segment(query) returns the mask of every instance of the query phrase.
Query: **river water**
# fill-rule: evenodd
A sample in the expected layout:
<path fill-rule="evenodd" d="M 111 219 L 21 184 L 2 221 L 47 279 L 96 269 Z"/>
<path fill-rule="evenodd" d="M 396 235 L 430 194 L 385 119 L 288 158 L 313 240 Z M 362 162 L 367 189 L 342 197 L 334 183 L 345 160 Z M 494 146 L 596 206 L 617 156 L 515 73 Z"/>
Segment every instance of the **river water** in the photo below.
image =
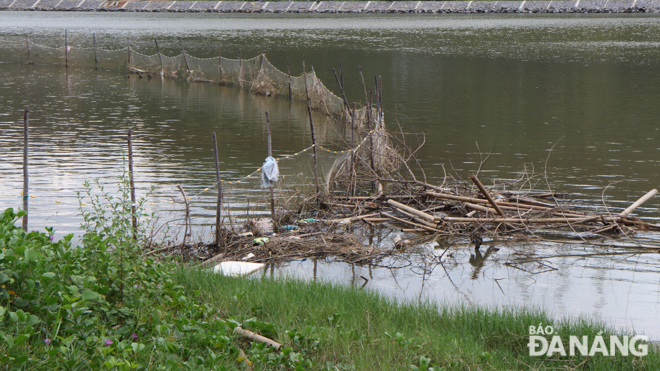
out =
<path fill-rule="evenodd" d="M 349 101 L 365 101 L 357 66 L 362 68 L 371 88 L 374 75 L 382 75 L 387 124 L 394 128 L 396 118 L 406 132 L 425 132 L 426 144 L 418 154 L 431 181 L 441 181 L 444 169 L 463 180 L 478 169 L 481 158 L 492 152 L 479 177 L 486 182 L 514 179 L 524 173 L 537 175 L 537 188 L 569 193 L 572 200 L 595 208 L 620 210 L 658 185 L 660 66 L 660 23 L 655 15 L 273 15 L 26 12 L 0 12 L 0 41 L 30 40 L 47 46 L 63 46 L 65 28 L 72 48 L 91 47 L 94 32 L 100 48 L 121 49 L 129 38 L 132 48 L 145 54 L 155 53 L 154 37 L 165 54 L 180 53 L 179 36 L 191 56 L 214 58 L 220 44 L 224 58 L 251 57 L 264 52 L 275 66 L 285 71 L 289 60 L 292 74 L 300 74 L 303 60 L 336 93 L 332 68 L 343 67 Z M 156 79 L 126 78 L 125 70 L 105 71 L 0 62 L 0 207 L 19 207 L 22 184 L 22 109 L 31 109 L 31 229 L 55 226 L 59 236 L 77 231 L 79 225 L 77 193 L 85 180 L 97 178 L 111 189 L 121 171 L 126 131 L 134 130 L 138 194 L 156 186 L 149 208 L 165 218 L 178 213 L 176 184 L 181 184 L 193 198 L 193 214 L 201 232 L 212 222 L 214 196 L 203 190 L 212 186 L 215 178 L 210 133 L 218 133 L 222 178 L 235 184 L 228 186 L 230 209 L 237 214 L 246 209 L 245 194 L 263 194 L 254 183 L 236 183 L 261 165 L 266 154 L 265 110 L 269 111 L 273 125 L 273 146 L 276 157 L 296 153 L 311 145 L 304 105 L 282 99 L 258 97 L 239 89 Z M 424 272 L 397 263 L 397 268 L 359 267 L 322 261 L 293 262 L 275 269 L 280 275 L 294 274 L 361 285 L 360 274 L 371 279 L 366 286 L 405 299 L 427 298 L 442 302 L 541 307 L 558 316 L 583 315 L 660 339 L 660 259 L 654 254 L 566 244 L 499 244 L 499 251 L 480 257 L 463 241 L 455 243 L 442 264 Z M 323 146 L 339 150 L 331 124 L 319 114 L 316 118 Z M 649 222 L 658 223 L 657 200 L 649 201 L 635 213 Z M 643 233 L 620 242 L 660 244 L 655 234 Z M 282 162 L 283 172 L 296 173 L 298 164 Z M 425 252 L 443 251 L 440 246 L 424 245 Z"/>

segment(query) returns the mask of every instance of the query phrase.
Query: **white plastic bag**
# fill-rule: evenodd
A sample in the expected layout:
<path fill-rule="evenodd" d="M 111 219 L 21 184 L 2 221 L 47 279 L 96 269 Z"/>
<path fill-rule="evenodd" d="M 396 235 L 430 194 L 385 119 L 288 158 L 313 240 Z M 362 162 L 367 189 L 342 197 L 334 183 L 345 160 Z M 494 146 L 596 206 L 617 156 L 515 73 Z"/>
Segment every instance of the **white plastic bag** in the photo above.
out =
<path fill-rule="evenodd" d="M 262 181 L 262 188 L 268 188 L 276 182 L 277 182 L 279 175 L 279 170 L 277 162 L 273 157 L 269 156 L 265 160 L 264 164 L 262 166 L 262 175 L 261 173 Z"/>

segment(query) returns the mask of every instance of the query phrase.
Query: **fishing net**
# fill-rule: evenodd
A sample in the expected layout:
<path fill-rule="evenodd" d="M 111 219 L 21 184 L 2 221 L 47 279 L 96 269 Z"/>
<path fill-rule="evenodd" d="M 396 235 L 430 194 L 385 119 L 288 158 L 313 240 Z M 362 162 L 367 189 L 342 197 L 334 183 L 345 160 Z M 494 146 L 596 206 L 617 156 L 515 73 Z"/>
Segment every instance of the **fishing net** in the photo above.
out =
<path fill-rule="evenodd" d="M 50 46 L 41 45 L 25 39 L 13 38 L 0 39 L 6 52 L 0 53 L 0 62 L 13 62 L 46 65 L 56 65 L 80 68 L 93 68 L 153 75 L 157 74 L 172 79 L 185 79 L 195 82 L 203 82 L 242 87 L 255 94 L 291 99 L 304 102 L 309 101 L 311 108 L 341 121 L 348 122 L 350 118 L 349 109 L 343 99 L 333 93 L 319 80 L 314 71 L 304 73 L 300 76 L 292 76 L 273 66 L 263 54 L 249 59 L 209 58 L 198 58 L 185 53 L 174 56 L 168 56 L 161 53 L 146 55 L 130 47 L 114 50 L 74 45 Z M 355 126 L 362 130 L 369 119 L 366 107 L 352 107 Z"/>

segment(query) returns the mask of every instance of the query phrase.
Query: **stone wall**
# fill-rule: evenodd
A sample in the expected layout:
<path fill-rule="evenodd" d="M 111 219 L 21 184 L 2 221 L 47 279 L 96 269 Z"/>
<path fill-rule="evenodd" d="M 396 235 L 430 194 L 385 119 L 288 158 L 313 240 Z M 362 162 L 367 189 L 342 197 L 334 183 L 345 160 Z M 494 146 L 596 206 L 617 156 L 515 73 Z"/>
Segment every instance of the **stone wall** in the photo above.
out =
<path fill-rule="evenodd" d="M 200 12 L 223 13 L 653 13 L 660 12 L 660 0 L 586 0 L 564 1 L 394 1 L 354 1 L 280 2 L 206 1 L 152 1 L 136 0 L 114 1 L 92 0 L 0 0 L 0 10 L 47 11 L 115 11 L 140 12 Z"/>

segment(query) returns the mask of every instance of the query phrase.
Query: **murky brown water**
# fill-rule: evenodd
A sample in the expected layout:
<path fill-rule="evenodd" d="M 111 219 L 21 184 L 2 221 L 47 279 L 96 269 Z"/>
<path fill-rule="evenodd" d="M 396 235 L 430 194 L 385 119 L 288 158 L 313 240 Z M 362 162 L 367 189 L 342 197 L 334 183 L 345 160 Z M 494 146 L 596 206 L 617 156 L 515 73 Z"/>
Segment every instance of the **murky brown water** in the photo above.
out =
<path fill-rule="evenodd" d="M 654 16 L 435 16 L 421 15 L 389 16 L 130 14 L 0 12 L 0 39 L 29 38 L 47 45 L 63 45 L 64 28 L 68 28 L 70 45 L 90 47 L 93 32 L 103 48 L 122 48 L 129 36 L 133 47 L 147 55 L 156 52 L 152 40 L 157 36 L 162 52 L 179 53 L 178 36 L 182 36 L 188 54 L 213 58 L 220 43 L 225 57 L 255 56 L 263 50 L 276 67 L 285 70 L 288 56 L 294 74 L 300 73 L 304 59 L 334 91 L 332 69 L 343 65 L 350 100 L 364 100 L 356 69 L 361 65 L 366 76 L 383 75 L 388 124 L 398 118 L 405 130 L 426 132 L 427 145 L 419 153 L 429 177 L 442 177 L 440 164 L 464 179 L 479 167 L 480 151 L 494 153 L 482 171 L 482 178 L 513 179 L 526 168 L 542 175 L 551 146 L 555 145 L 546 166 L 550 187 L 594 207 L 610 206 L 618 211 L 658 184 L 660 65 L 659 21 Z M 0 73 L 0 208 L 20 206 L 22 146 L 21 111 L 28 106 L 32 112 L 31 195 L 31 227 L 55 226 L 59 235 L 76 231 L 79 222 L 75 193 L 86 179 L 99 178 L 111 184 L 120 172 L 127 128 L 135 131 L 138 185 L 143 192 L 150 185 L 156 186 L 153 209 L 165 214 L 177 207 L 169 203 L 179 182 L 195 197 L 193 210 L 198 224 L 213 222 L 202 217 L 213 213 L 213 195 L 202 192 L 214 182 L 210 132 L 218 132 L 223 178 L 236 181 L 256 169 L 264 160 L 266 137 L 263 112 L 269 110 L 273 122 L 274 148 L 276 155 L 296 153 L 310 145 L 304 106 L 283 100 L 256 97 L 237 89 L 156 79 L 126 79 L 123 72 L 2 63 Z M 508 245 L 487 257 L 482 266 L 470 264 L 471 247 L 453 245 L 454 256 L 425 276 L 411 268 L 385 269 L 318 263 L 316 276 L 348 282 L 361 275 L 372 278 L 368 286 L 405 298 L 429 297 L 433 300 L 490 304 L 538 305 L 558 315 L 585 314 L 660 338 L 658 303 L 660 295 L 660 261 L 656 254 L 596 255 L 612 250 L 574 245 Z M 230 203 L 235 212 L 245 209 L 245 192 L 261 193 L 251 183 L 231 186 Z M 278 271 L 313 276 L 313 261 L 294 262 Z M 657 199 L 637 210 L 648 221 L 658 222 Z M 326 146 L 334 139 L 330 124 L 317 117 Z M 646 243 L 659 243 L 655 235 L 636 236 Z M 297 165 L 282 163 L 284 169 L 294 174 Z M 533 257 L 552 269 L 527 262 Z"/>

